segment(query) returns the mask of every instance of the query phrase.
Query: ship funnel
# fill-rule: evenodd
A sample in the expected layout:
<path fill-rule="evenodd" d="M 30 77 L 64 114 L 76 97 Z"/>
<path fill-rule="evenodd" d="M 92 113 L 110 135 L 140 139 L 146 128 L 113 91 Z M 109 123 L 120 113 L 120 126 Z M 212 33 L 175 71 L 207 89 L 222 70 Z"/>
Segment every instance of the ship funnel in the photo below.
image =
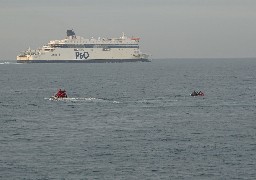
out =
<path fill-rule="evenodd" d="M 75 36 L 75 32 L 72 30 L 67 30 L 67 34 L 68 38 L 70 36 Z"/>

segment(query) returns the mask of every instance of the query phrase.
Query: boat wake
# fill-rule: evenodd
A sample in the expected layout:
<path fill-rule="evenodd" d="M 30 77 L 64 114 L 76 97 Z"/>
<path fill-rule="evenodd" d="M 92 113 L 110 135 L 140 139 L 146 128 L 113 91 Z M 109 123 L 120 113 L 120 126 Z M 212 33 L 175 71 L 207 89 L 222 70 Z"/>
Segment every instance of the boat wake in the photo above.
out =
<path fill-rule="evenodd" d="M 12 62 L 4 61 L 6 62 L 0 62 L 0 65 L 15 64 L 20 64 L 22 63 Z"/>
<path fill-rule="evenodd" d="M 52 101 L 59 101 L 74 102 L 108 102 L 117 103 L 121 103 L 118 101 L 113 101 L 105 99 L 96 98 L 90 97 L 82 97 L 76 98 L 72 97 L 64 98 L 59 98 L 51 97 L 49 98 L 44 98 L 44 99 Z"/>

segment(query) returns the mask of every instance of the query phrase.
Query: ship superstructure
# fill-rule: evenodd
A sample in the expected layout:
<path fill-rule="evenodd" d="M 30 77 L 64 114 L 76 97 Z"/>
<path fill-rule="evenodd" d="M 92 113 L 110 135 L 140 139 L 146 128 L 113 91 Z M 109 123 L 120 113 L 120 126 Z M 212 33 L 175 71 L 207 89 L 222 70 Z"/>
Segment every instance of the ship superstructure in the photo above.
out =
<path fill-rule="evenodd" d="M 73 30 L 67 30 L 67 35 L 65 39 L 59 40 L 52 40 L 46 45 L 42 47 L 35 50 L 28 49 L 17 56 L 17 62 L 21 63 L 24 62 L 73 62 L 121 62 L 144 61 L 149 61 L 149 55 L 142 53 L 139 48 L 139 42 L 140 38 L 127 38 L 123 32 L 122 37 L 116 38 L 94 38 L 86 39 L 82 37 L 76 35 Z"/>

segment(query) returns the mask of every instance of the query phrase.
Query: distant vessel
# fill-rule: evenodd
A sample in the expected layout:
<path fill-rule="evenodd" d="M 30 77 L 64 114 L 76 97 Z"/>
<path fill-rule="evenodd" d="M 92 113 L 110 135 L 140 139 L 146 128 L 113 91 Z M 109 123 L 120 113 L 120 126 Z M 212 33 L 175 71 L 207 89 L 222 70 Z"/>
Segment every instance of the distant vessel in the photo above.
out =
<path fill-rule="evenodd" d="M 139 48 L 139 42 L 140 38 L 130 38 L 126 37 L 124 33 L 120 38 L 96 38 L 86 39 L 82 37 L 76 35 L 73 30 L 67 30 L 67 35 L 65 39 L 59 40 L 52 40 L 46 45 L 42 47 L 35 50 L 28 49 L 17 56 L 17 63 L 41 63 L 48 62 L 52 63 L 59 62 L 129 62 L 140 61 L 149 62 L 149 55 L 141 52 Z"/>

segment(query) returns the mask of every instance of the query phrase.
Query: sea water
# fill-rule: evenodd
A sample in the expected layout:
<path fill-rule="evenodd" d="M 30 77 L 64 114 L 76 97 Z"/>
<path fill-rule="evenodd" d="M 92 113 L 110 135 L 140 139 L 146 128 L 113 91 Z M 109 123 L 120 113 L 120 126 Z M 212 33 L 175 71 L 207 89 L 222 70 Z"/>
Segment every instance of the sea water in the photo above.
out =
<path fill-rule="evenodd" d="M 18 64 L 13 61 L 1 61 L 0 67 L 0 179 L 173 179 L 256 179 L 256 59 L 173 59 L 159 60 L 155 59 L 148 63 L 57 64 Z M 53 101 L 49 99 L 59 88 L 66 89 L 69 98 L 58 101 Z M 205 96 L 201 97 L 193 97 L 189 95 L 195 90 L 204 92 Z"/>

